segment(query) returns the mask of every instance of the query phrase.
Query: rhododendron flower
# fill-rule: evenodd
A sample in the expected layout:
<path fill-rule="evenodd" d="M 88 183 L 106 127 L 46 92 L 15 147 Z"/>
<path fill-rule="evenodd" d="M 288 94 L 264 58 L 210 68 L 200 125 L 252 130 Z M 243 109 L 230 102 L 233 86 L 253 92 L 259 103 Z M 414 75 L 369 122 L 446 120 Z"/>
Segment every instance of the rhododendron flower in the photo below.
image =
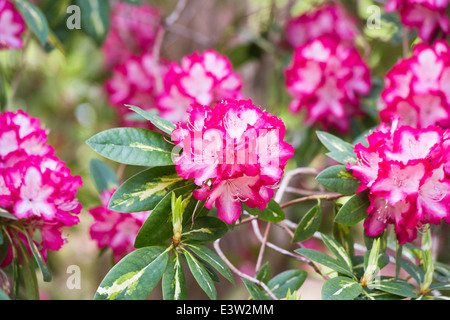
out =
<path fill-rule="evenodd" d="M 239 75 L 232 70 L 232 66 L 228 58 L 212 50 L 207 50 L 200 54 L 196 52 L 190 55 L 183 57 L 180 64 L 172 63 L 165 77 L 164 84 L 164 89 L 162 93 L 158 98 L 158 104 L 161 112 L 160 116 L 175 123 L 179 121 L 187 121 L 187 116 L 186 111 L 192 103 L 206 105 L 210 105 L 224 99 L 241 99 L 243 96 L 241 92 L 242 85 L 242 81 Z"/>
<path fill-rule="evenodd" d="M 108 204 L 112 195 L 115 191 L 115 189 L 103 191 L 100 197 L 101 201 L 101 206 L 90 209 L 89 212 L 94 219 L 94 221 L 91 225 L 89 231 L 91 238 L 96 241 L 98 248 L 100 249 L 107 247 L 112 249 L 114 261 L 117 262 L 125 255 L 134 250 L 134 242 L 140 228 L 151 212 L 123 213 L 116 212 L 108 209 Z"/>
<path fill-rule="evenodd" d="M 328 36 L 322 36 L 296 48 L 291 63 L 285 71 L 287 91 L 295 98 L 289 105 L 290 111 L 297 112 L 304 107 L 307 111 L 306 120 L 308 125 L 319 123 L 326 129 L 335 128 L 343 132 L 348 130 L 351 117 L 362 114 L 359 108 L 360 101 L 360 95 L 368 94 L 371 87 L 371 82 L 369 69 L 355 48 L 346 45 Z"/>
<path fill-rule="evenodd" d="M 55 155 L 54 149 L 47 142 L 47 131 L 41 127 L 39 119 L 31 117 L 23 111 L 18 111 L 17 113 L 7 112 L 0 114 L 0 206 L 29 225 L 28 229 L 32 234 L 39 230 L 42 240 L 38 245 L 45 258 L 47 249 L 58 251 L 64 243 L 62 232 L 63 227 L 76 225 L 79 221 L 77 214 L 81 211 L 81 205 L 76 198 L 77 189 L 82 185 L 81 177 L 71 175 L 70 169 L 59 159 Z M 11 252 L 2 263 L 3 267 L 11 262 L 12 257 Z"/>
<path fill-rule="evenodd" d="M 158 9 L 148 4 L 134 5 L 119 1 L 115 1 L 111 11 L 111 17 L 110 28 L 107 36 L 102 46 L 102 50 L 105 58 L 105 62 L 108 67 L 112 67 L 127 60 L 131 55 L 138 55 L 151 52 L 155 42 L 158 31 L 161 27 L 161 17 Z"/>
<path fill-rule="evenodd" d="M 347 13 L 345 9 L 339 5 L 331 3 L 317 6 L 313 9 L 296 17 L 293 17 L 289 19 L 286 25 L 286 39 L 289 45 L 295 48 L 323 35 L 328 35 L 340 40 L 342 42 L 354 43 L 353 42 L 358 33 L 356 19 Z"/>
<path fill-rule="evenodd" d="M 444 37 L 449 31 L 449 20 L 447 16 L 446 10 L 450 0 L 390 0 L 385 6 L 385 10 L 388 12 L 398 11 L 400 16 L 401 21 L 405 26 L 418 29 L 419 37 L 426 42 L 430 42 L 438 36 L 440 31 Z"/>
<path fill-rule="evenodd" d="M 230 224 L 239 218 L 242 210 L 242 202 L 251 208 L 258 208 L 263 210 L 273 196 L 273 189 L 281 179 L 287 160 L 293 156 L 293 147 L 284 141 L 285 127 L 280 119 L 252 104 L 251 100 L 229 100 L 217 103 L 214 108 L 203 105 L 193 105 L 188 109 L 189 119 L 187 123 L 179 123 L 172 134 L 172 140 L 183 149 L 182 154 L 174 160 L 178 174 L 185 179 L 194 179 L 195 184 L 202 187 L 194 192 L 194 196 L 199 200 L 206 200 L 205 206 L 210 210 L 214 204 L 218 210 L 218 217 L 224 221 Z"/>
<path fill-rule="evenodd" d="M 167 69 L 164 61 L 156 61 L 151 53 L 147 53 L 142 55 L 129 57 L 124 63 L 119 64 L 115 67 L 111 78 L 107 81 L 105 85 L 108 95 L 109 103 L 116 108 L 122 126 L 136 126 L 136 122 L 128 120 L 127 116 L 134 113 L 125 106 L 126 104 L 138 106 L 144 110 L 148 110 L 152 109 L 157 110 L 157 97 L 162 91 L 162 82 Z"/>
<path fill-rule="evenodd" d="M 400 61 L 385 75 L 385 86 L 381 94 L 380 118 L 385 122 L 389 122 L 392 116 L 396 116 L 400 117 L 400 124 L 408 125 L 419 128 L 425 128 L 430 125 L 437 125 L 446 128 L 450 128 L 450 47 L 445 41 L 441 40 L 435 42 L 433 45 L 419 44 L 414 47 L 412 57 Z"/>
<path fill-rule="evenodd" d="M 449 131 L 433 126 L 423 129 L 419 129 L 408 126 L 398 126 L 398 120 L 394 120 L 391 128 L 384 123 L 367 137 L 368 147 L 358 144 L 354 148 L 358 159 L 356 164 L 349 163 L 347 167 L 361 182 L 358 192 L 369 189 L 370 206 L 368 210 L 368 217 L 364 223 L 367 236 L 379 236 L 389 224 L 394 224 L 399 243 L 403 244 L 416 238 L 418 229 L 427 223 L 438 224 L 443 220 L 450 224 L 450 179 L 447 161 L 449 157 Z"/>
<path fill-rule="evenodd" d="M 23 44 L 22 35 L 25 30 L 25 22 L 18 10 L 17 11 L 12 2 L 7 0 L 0 0 L 0 49 L 10 48 L 17 49 L 22 48 Z"/>

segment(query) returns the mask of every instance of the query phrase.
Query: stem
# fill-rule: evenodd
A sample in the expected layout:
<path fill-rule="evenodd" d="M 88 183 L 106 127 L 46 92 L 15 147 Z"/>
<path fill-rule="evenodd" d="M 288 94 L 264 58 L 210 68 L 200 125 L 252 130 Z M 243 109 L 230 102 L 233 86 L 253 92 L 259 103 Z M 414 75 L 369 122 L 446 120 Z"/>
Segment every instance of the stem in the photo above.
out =
<path fill-rule="evenodd" d="M 220 238 L 214 242 L 214 247 L 217 253 L 224 262 L 230 269 L 231 270 L 240 277 L 248 280 L 257 285 L 261 286 L 269 295 L 273 300 L 278 300 L 278 299 L 265 283 L 259 280 L 241 272 L 232 264 L 230 262 L 226 257 L 219 246 Z"/>
<path fill-rule="evenodd" d="M 262 258 L 264 253 L 268 237 L 269 232 L 271 227 L 271 223 L 269 222 L 268 221 L 266 228 L 263 240 L 261 244 L 261 246 L 257 260 L 257 261 L 255 269 L 256 274 L 259 270 L 262 262 Z"/>
<path fill-rule="evenodd" d="M 313 195 L 305 197 L 299 198 L 292 200 L 280 205 L 281 208 L 284 208 L 294 204 L 310 200 L 316 200 L 321 199 L 330 200 L 339 198 L 343 196 L 342 194 L 332 193 L 326 193 L 328 194 L 323 194 Z"/>

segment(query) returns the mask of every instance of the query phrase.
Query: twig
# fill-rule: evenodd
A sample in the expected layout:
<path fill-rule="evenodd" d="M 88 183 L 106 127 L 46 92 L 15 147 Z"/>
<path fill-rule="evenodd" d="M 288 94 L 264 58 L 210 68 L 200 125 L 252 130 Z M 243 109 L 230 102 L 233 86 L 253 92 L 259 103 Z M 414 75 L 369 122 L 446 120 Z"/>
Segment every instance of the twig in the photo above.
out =
<path fill-rule="evenodd" d="M 310 200 L 314 200 L 321 199 L 330 200 L 339 198 L 343 196 L 342 194 L 334 193 L 325 193 L 327 194 L 322 194 L 312 195 L 300 198 L 294 199 L 285 203 L 281 204 L 280 205 L 281 208 L 284 208 L 294 204 Z"/>
<path fill-rule="evenodd" d="M 236 268 L 226 257 L 219 246 L 220 238 L 214 242 L 214 247 L 217 253 L 224 262 L 230 269 L 230 270 L 236 274 L 240 277 L 248 280 L 257 285 L 261 286 L 269 295 L 273 300 L 278 300 L 278 299 L 265 283 L 244 273 L 243 273 Z"/>
<path fill-rule="evenodd" d="M 266 228 L 263 240 L 261 243 L 261 245 L 255 268 L 255 272 L 258 272 L 260 268 L 262 262 L 262 258 L 264 253 L 268 237 L 269 232 L 271 227 L 271 223 L 269 222 L 268 221 Z"/>
<path fill-rule="evenodd" d="M 297 168 L 295 169 L 290 171 L 286 173 L 280 184 L 279 188 L 274 198 L 274 199 L 278 204 L 282 199 L 283 195 L 285 192 L 292 178 L 297 175 L 304 174 L 310 174 L 314 175 L 318 174 L 318 170 L 314 168 Z"/>

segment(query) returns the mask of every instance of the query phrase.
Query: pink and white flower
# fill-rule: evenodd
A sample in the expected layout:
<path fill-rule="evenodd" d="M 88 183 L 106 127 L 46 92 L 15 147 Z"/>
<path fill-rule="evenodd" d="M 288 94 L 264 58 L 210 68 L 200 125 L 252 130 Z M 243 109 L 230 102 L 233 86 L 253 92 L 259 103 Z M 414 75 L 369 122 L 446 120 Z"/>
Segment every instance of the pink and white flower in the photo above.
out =
<path fill-rule="evenodd" d="M 146 219 L 149 216 L 150 212 L 127 213 L 121 213 L 109 210 L 108 208 L 108 204 L 112 195 L 115 191 L 115 189 L 111 190 L 105 190 L 101 195 L 101 206 L 90 209 L 89 212 L 94 220 L 90 227 L 89 232 L 92 239 L 96 241 L 98 248 L 101 249 L 106 247 L 112 249 L 114 261 L 117 262 L 125 255 L 134 250 L 134 242 L 139 230 Z"/>
<path fill-rule="evenodd" d="M 400 16 L 401 22 L 406 26 L 412 28 L 417 28 L 419 37 L 426 42 L 431 42 L 437 38 L 444 36 L 450 32 L 449 20 L 446 11 L 450 0 L 390 0 L 385 6 L 385 10 L 388 12 L 398 11 Z"/>
<path fill-rule="evenodd" d="M 433 45 L 419 44 L 414 47 L 412 57 L 400 61 L 385 75 L 385 86 L 381 93 L 380 116 L 383 122 L 390 122 L 391 117 L 399 117 L 400 124 L 408 125 L 419 128 L 425 128 L 430 125 L 436 125 L 446 128 L 450 128 L 450 47 L 444 40 L 438 40 Z"/>
<path fill-rule="evenodd" d="M 355 48 L 342 43 L 329 36 L 321 36 L 295 49 L 293 57 L 285 72 L 287 91 L 294 98 L 289 107 L 290 111 L 295 113 L 304 108 L 306 109 L 306 124 L 311 125 L 319 123 L 326 129 L 334 128 L 345 133 L 349 127 L 351 117 L 364 114 L 359 107 L 360 97 L 369 93 L 371 87 L 370 70 Z"/>
<path fill-rule="evenodd" d="M 340 40 L 342 42 L 346 42 L 353 43 L 358 33 L 356 19 L 349 14 L 342 6 L 336 4 L 329 3 L 317 6 L 312 10 L 295 17 L 291 17 L 288 21 L 285 29 L 286 35 L 286 39 L 289 45 L 294 48 L 305 44 L 314 39 L 324 35 L 328 35 Z"/>
<path fill-rule="evenodd" d="M 81 177 L 72 175 L 66 164 L 56 157 L 54 149 L 47 143 L 47 131 L 41 127 L 39 119 L 31 117 L 21 110 L 16 113 L 8 112 L 0 113 L 0 206 L 30 225 L 29 230 L 33 233 L 39 230 L 41 234 L 41 240 L 38 245 L 44 257 L 48 249 L 58 251 L 64 243 L 62 232 L 63 227 L 73 226 L 79 222 L 78 214 L 81 210 L 81 206 L 76 197 L 77 190 L 82 184 Z M 9 265 L 12 256 L 8 255 L 1 265 Z"/>
<path fill-rule="evenodd" d="M 293 147 L 284 141 L 285 127 L 281 120 L 256 106 L 249 100 L 228 100 L 217 103 L 214 107 L 202 105 L 193 105 L 188 109 L 189 119 L 187 123 L 179 123 L 172 134 L 172 140 L 183 149 L 182 154 L 174 160 L 178 174 L 185 179 L 192 179 L 201 188 L 193 192 L 197 200 L 206 200 L 205 206 L 210 210 L 214 204 L 218 210 L 218 217 L 224 221 L 230 224 L 239 219 L 242 209 L 242 202 L 251 208 L 258 208 L 263 210 L 273 196 L 273 189 L 281 179 L 287 160 L 293 156 Z"/>
<path fill-rule="evenodd" d="M 161 21 L 161 16 L 158 9 L 148 4 L 136 5 L 129 4 L 121 1 L 116 1 L 111 10 L 111 17 L 110 28 L 107 36 L 103 44 L 102 49 L 105 59 L 106 66 L 113 67 L 118 64 L 123 63 L 131 56 L 135 55 L 139 55 L 151 52 L 156 40 L 156 37 L 159 29 L 162 28 Z"/>
<path fill-rule="evenodd" d="M 446 162 L 449 158 L 449 132 L 436 126 L 430 126 L 424 129 L 419 129 L 408 126 L 399 126 L 398 120 L 394 120 L 391 127 L 382 122 L 379 128 L 367 137 L 368 146 L 359 144 L 354 147 L 358 159 L 356 164 L 348 163 L 347 168 L 362 182 L 357 192 L 369 189 L 370 206 L 368 210 L 368 217 L 364 223 L 367 236 L 379 236 L 389 224 L 394 224 L 398 240 L 402 244 L 416 239 L 418 229 L 427 223 L 438 224 L 443 220 L 450 224 L 450 178 Z"/>
<path fill-rule="evenodd" d="M 164 79 L 164 90 L 158 98 L 158 105 L 161 112 L 160 116 L 175 123 L 179 121 L 186 121 L 188 116 L 186 112 L 191 104 L 211 105 L 222 100 L 233 99 L 239 99 L 243 97 L 241 92 L 242 84 L 241 78 L 237 73 L 233 72 L 231 63 L 227 57 L 219 54 L 213 50 L 209 49 L 200 54 L 196 52 L 190 55 L 183 57 L 180 64 L 171 63 Z"/>
<path fill-rule="evenodd" d="M 25 30 L 25 22 L 18 10 L 17 11 L 12 2 L 7 0 L 0 0 L 0 49 L 6 49 L 10 48 L 15 49 L 21 49 L 23 45 L 22 35 Z"/>

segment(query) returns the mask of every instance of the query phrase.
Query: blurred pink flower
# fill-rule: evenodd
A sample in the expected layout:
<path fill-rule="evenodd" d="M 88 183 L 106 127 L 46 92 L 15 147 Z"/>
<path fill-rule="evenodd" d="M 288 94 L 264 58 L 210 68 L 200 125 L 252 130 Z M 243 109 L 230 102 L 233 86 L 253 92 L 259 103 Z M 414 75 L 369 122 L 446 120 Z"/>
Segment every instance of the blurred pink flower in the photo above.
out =
<path fill-rule="evenodd" d="M 146 219 L 150 214 L 150 212 L 126 213 L 121 213 L 109 210 L 108 205 L 111 197 L 115 190 L 105 190 L 101 195 L 101 206 L 90 209 L 89 212 L 94 219 L 94 221 L 91 225 L 89 230 L 91 238 L 96 241 L 98 248 L 100 249 L 107 247 L 112 249 L 114 261 L 117 262 L 125 255 L 133 251 L 134 249 L 134 242 L 139 230 Z"/>
<path fill-rule="evenodd" d="M 15 49 L 21 49 L 23 45 L 22 35 L 25 30 L 25 22 L 18 10 L 17 11 L 12 2 L 7 0 L 0 0 L 0 49 L 6 49 L 10 48 Z"/>
<path fill-rule="evenodd" d="M 292 60 L 285 71 L 287 91 L 294 98 L 289 107 L 290 111 L 296 113 L 303 108 L 307 109 L 306 120 L 307 125 L 321 124 L 326 129 L 334 128 L 342 132 L 348 131 L 351 117 L 363 114 L 362 110 L 359 108 L 361 95 L 368 94 L 371 88 L 371 81 L 369 68 L 360 56 L 357 50 L 351 46 L 346 45 L 329 36 L 322 36 L 296 48 Z"/>

